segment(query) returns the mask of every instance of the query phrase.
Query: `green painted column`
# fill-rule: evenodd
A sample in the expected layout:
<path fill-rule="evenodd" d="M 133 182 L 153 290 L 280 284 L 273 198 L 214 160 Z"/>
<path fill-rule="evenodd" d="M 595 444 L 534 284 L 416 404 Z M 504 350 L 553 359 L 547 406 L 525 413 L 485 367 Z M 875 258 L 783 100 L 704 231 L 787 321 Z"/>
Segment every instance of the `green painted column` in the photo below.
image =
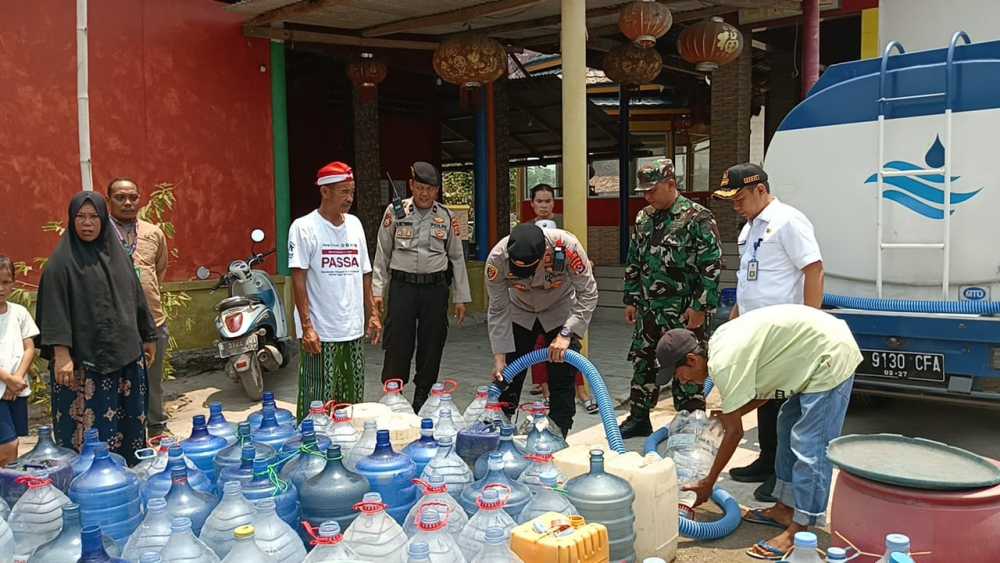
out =
<path fill-rule="evenodd" d="M 291 221 L 289 161 L 287 122 L 287 101 L 285 67 L 285 50 L 283 42 L 271 41 L 270 46 L 271 74 L 272 125 L 276 226 L 276 242 L 278 266 L 278 274 L 285 276 L 291 275 L 288 268 L 288 232 Z"/>

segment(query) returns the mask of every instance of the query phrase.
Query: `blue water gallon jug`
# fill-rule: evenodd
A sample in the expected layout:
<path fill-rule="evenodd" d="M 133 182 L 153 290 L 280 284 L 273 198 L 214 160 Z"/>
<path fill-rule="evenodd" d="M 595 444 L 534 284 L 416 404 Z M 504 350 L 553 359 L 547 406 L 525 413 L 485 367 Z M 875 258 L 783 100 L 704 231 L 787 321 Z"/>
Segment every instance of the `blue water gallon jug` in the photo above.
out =
<path fill-rule="evenodd" d="M 207 427 L 210 434 L 226 439 L 227 445 L 231 445 L 236 441 L 237 435 L 237 424 L 233 422 L 228 421 L 224 415 L 221 402 L 216 401 L 209 404 L 209 417 L 207 423 Z"/>
<path fill-rule="evenodd" d="M 522 405 L 519 409 L 523 414 L 523 418 L 516 431 L 519 435 L 527 435 L 525 448 L 528 453 L 535 454 L 538 445 L 544 443 L 550 446 L 552 452 L 557 452 L 568 447 L 561 431 L 548 416 L 549 408 L 541 400 Z"/>
<path fill-rule="evenodd" d="M 713 334 L 716 329 L 723 324 L 728 321 L 733 308 L 736 304 L 737 296 L 737 292 L 736 288 L 724 288 L 721 292 L 720 303 L 715 312 L 710 317 L 708 325 L 708 335 Z"/>
<path fill-rule="evenodd" d="M 186 468 L 188 481 L 193 489 L 209 494 L 215 494 L 215 484 L 205 476 L 203 472 L 194 465 L 193 461 L 186 458 L 181 447 L 173 444 L 168 451 L 167 464 L 163 471 L 152 474 L 146 481 L 143 490 L 144 500 L 165 496 L 170 489 L 171 483 L 172 470 L 176 468 Z"/>
<path fill-rule="evenodd" d="M 264 405 L 264 414 L 259 427 L 254 429 L 253 439 L 255 444 L 263 444 L 272 447 L 277 451 L 281 450 L 285 443 L 294 438 L 299 438 L 299 433 L 293 424 L 280 424 L 277 419 L 274 407 L 269 405 Z"/>
<path fill-rule="evenodd" d="M 301 443 L 294 457 L 285 464 L 281 471 L 281 479 L 292 482 L 300 490 L 303 482 L 322 471 L 326 464 L 326 448 L 320 449 L 317 443 L 317 434 L 308 426 L 302 433 Z M 312 421 L 303 421 L 303 426 L 307 423 Z"/>
<path fill-rule="evenodd" d="M 242 450 L 245 445 L 254 445 L 256 453 L 257 459 L 273 459 L 276 453 L 274 449 L 269 446 L 262 444 L 254 444 L 251 428 L 249 422 L 243 422 L 238 425 L 236 442 L 219 452 L 215 457 L 214 464 L 217 476 L 221 474 L 222 470 L 227 467 L 239 467 L 241 463 Z"/>
<path fill-rule="evenodd" d="M 254 476 L 252 480 L 242 485 L 242 491 L 245 498 L 255 505 L 259 507 L 261 501 L 268 500 L 274 500 L 279 517 L 295 529 L 299 527 L 299 494 L 293 483 L 281 480 L 277 469 L 274 465 L 257 460 L 254 464 Z"/>
<path fill-rule="evenodd" d="M 226 483 L 235 481 L 242 485 L 246 484 L 253 480 L 255 469 L 255 465 L 259 458 L 256 454 L 256 447 L 252 444 L 247 444 L 243 446 L 241 463 L 237 466 L 228 466 L 222 469 L 218 478 L 218 485 L 217 490 L 221 490 Z M 264 468 L 273 461 L 270 459 L 261 459 Z"/>
<path fill-rule="evenodd" d="M 416 465 L 416 475 L 420 476 L 426 466 L 434 456 L 438 448 L 438 444 L 433 435 L 433 421 L 428 418 L 421 419 L 421 437 L 407 445 L 403 450 L 402 453 L 410 457 Z"/>
<path fill-rule="evenodd" d="M 172 518 L 185 517 L 190 519 L 195 535 L 200 534 L 201 529 L 212 510 L 218 504 L 218 500 L 214 495 L 196 491 L 190 485 L 187 478 L 187 468 L 179 466 L 171 470 L 171 487 L 165 498 L 168 512 Z"/>
<path fill-rule="evenodd" d="M 459 432 L 454 442 L 457 455 L 470 466 L 474 466 L 480 456 L 496 450 L 499 444 L 499 433 L 501 425 L 493 421 L 480 418 Z"/>
<path fill-rule="evenodd" d="M 295 414 L 286 409 L 277 406 L 272 391 L 264 391 L 262 398 L 262 408 L 248 416 L 247 421 L 251 424 L 251 428 L 255 430 L 262 424 L 263 416 L 265 409 L 269 406 L 275 409 L 276 418 L 279 424 L 286 425 L 291 425 L 294 427 L 296 420 Z"/>
<path fill-rule="evenodd" d="M 416 466 L 408 456 L 394 451 L 390 442 L 389 430 L 378 430 L 376 437 L 376 447 L 372 454 L 361 459 L 357 465 L 357 472 L 367 478 L 373 492 L 378 492 L 389 507 L 387 512 L 397 523 L 402 524 L 405 520 L 406 515 L 417 499 L 417 489 L 413 482 Z"/>
<path fill-rule="evenodd" d="M 327 521 L 336 521 L 342 529 L 346 530 L 358 515 L 353 506 L 362 501 L 365 494 L 372 490 L 366 477 L 350 471 L 344 466 L 342 450 L 339 446 L 334 445 L 326 450 L 326 463 L 322 471 L 304 482 L 299 491 L 302 519 L 315 528 Z M 300 532 L 304 540 L 308 538 L 304 532 Z"/>
<path fill-rule="evenodd" d="M 72 463 L 74 478 L 87 470 L 90 466 L 94 458 L 95 450 L 97 444 L 102 443 L 99 438 L 99 434 L 97 428 L 92 428 L 85 431 L 84 438 L 80 453 L 76 460 Z M 109 451 L 109 454 L 112 460 L 122 467 L 127 467 L 127 464 L 123 456 Z"/>
<path fill-rule="evenodd" d="M 81 520 L 84 526 L 100 526 L 100 530 L 121 544 L 138 526 L 142 519 L 142 505 L 139 479 L 132 473 L 122 467 L 112 460 L 105 444 L 99 443 L 94 446 L 94 459 L 89 468 L 74 479 L 70 486 L 69 495 L 70 499 L 80 506 Z M 96 542 L 100 544 L 99 534 Z"/>
<path fill-rule="evenodd" d="M 301 429 L 297 435 L 285 442 L 280 451 L 278 457 L 281 461 L 282 468 L 291 461 L 297 458 L 304 443 L 303 433 L 307 430 L 313 434 L 312 440 L 315 442 L 312 447 L 314 450 L 318 450 L 323 453 L 332 443 L 331 439 L 327 436 L 316 432 L 312 420 L 304 420 L 300 426 Z"/>
<path fill-rule="evenodd" d="M 587 522 L 602 524 L 607 528 L 611 561 L 635 561 L 634 545 L 635 541 L 634 516 L 632 505 L 635 495 L 633 488 L 626 480 L 606 472 L 604 468 L 604 455 L 602 450 L 596 449 L 590 451 L 590 472 L 570 479 L 564 486 L 565 492 L 570 501 Z"/>
<path fill-rule="evenodd" d="M 29 559 L 29 563 L 63 563 L 77 561 L 81 555 L 81 529 L 79 507 L 74 503 L 70 503 L 63 506 L 62 513 L 62 528 L 58 535 L 51 541 L 39 547 Z M 111 556 L 118 556 L 120 551 L 117 545 L 108 536 L 103 536 L 103 544 L 107 553 Z"/>
<path fill-rule="evenodd" d="M 501 427 L 498 447 L 496 451 L 501 454 L 504 464 L 504 470 L 510 479 L 517 480 L 523 472 L 531 463 L 525 456 L 525 452 L 513 441 L 514 428 L 508 424 Z M 481 479 L 486 473 L 488 469 L 489 453 L 481 455 L 475 462 L 474 475 L 476 479 Z"/>
<path fill-rule="evenodd" d="M 146 514 L 141 524 L 128 539 L 124 546 L 122 553 L 123 558 L 130 561 L 136 561 L 144 553 L 151 552 L 159 552 L 169 540 L 171 533 L 171 519 L 168 514 L 166 501 L 159 497 L 148 500 Z"/>
<path fill-rule="evenodd" d="M 204 415 L 194 415 L 192 419 L 192 430 L 190 436 L 180 444 L 184 452 L 209 479 L 214 483 L 216 479 L 214 464 L 214 458 L 217 454 L 228 446 L 225 438 L 214 436 L 209 432 Z"/>
<path fill-rule="evenodd" d="M 482 478 L 474 482 L 462 491 L 459 501 L 463 508 L 471 518 L 479 509 L 477 502 L 484 489 L 500 489 L 505 511 L 515 520 L 520 512 L 531 498 L 531 493 L 527 486 L 508 477 L 505 471 L 503 457 L 499 452 L 493 452 L 489 454 L 487 472 Z"/>
<path fill-rule="evenodd" d="M 124 560 L 110 556 L 105 549 L 103 543 L 104 539 L 102 533 L 102 528 L 95 525 L 87 525 L 81 529 L 81 554 L 76 563 L 129 563 Z"/>

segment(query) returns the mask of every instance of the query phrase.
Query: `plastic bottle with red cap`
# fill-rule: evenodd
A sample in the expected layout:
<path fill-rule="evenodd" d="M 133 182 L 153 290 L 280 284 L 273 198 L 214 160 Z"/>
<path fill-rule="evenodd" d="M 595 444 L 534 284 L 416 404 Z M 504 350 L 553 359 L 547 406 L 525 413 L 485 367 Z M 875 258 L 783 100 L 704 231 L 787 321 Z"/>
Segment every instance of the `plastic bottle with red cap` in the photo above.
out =
<path fill-rule="evenodd" d="M 466 563 L 463 553 L 449 529 L 447 518 L 447 513 L 437 511 L 433 505 L 425 505 L 420 513 L 416 533 L 409 539 L 407 549 L 413 542 L 422 542 L 427 544 L 429 560 L 435 563 Z"/>
<path fill-rule="evenodd" d="M 468 517 L 460 505 L 448 492 L 448 486 L 442 475 L 434 475 L 425 480 L 415 479 L 414 483 L 423 490 L 423 495 L 409 512 L 403 525 L 404 531 L 412 538 L 417 531 L 420 516 L 426 507 L 431 507 L 440 513 L 447 522 L 449 532 L 455 536 L 460 533 L 468 521 Z"/>
<path fill-rule="evenodd" d="M 394 413 L 407 414 L 415 414 L 412 405 L 402 393 L 404 385 L 402 379 L 389 379 L 384 384 L 384 393 L 378 402 L 385 405 Z"/>
<path fill-rule="evenodd" d="M 353 551 L 345 542 L 339 525 L 334 521 L 323 522 L 315 533 L 311 543 L 314 547 L 303 563 L 340 563 L 360 561 L 360 556 Z"/>
<path fill-rule="evenodd" d="M 458 537 L 457 542 L 467 560 L 472 559 L 483 549 L 486 539 L 486 531 L 491 528 L 500 528 L 508 539 L 516 523 L 504 509 L 506 496 L 510 494 L 508 489 L 504 486 L 491 486 L 484 489 L 477 500 L 478 511 L 470 519 Z"/>
<path fill-rule="evenodd" d="M 400 563 L 405 553 L 404 547 L 407 542 L 407 536 L 402 528 L 386 511 L 387 505 L 383 503 L 381 495 L 377 492 L 365 493 L 363 500 L 354 507 L 360 513 L 344 533 L 346 544 L 362 558 L 383 563 Z"/>

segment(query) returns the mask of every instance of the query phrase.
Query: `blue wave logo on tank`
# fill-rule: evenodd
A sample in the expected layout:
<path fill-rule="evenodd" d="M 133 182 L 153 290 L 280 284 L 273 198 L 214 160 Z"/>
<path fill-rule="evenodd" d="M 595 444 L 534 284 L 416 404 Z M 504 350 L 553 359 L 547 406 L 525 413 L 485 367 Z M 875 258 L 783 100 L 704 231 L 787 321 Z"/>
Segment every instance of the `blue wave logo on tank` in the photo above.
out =
<path fill-rule="evenodd" d="M 883 198 L 896 203 L 926 218 L 933 220 L 943 220 L 944 214 L 945 179 L 943 175 L 919 176 L 915 175 L 888 177 L 884 178 Z M 902 171 L 913 171 L 940 168 L 944 167 L 945 149 L 937 136 L 925 156 L 926 168 L 904 161 L 891 161 L 884 166 L 888 169 Z M 952 175 L 951 209 L 952 214 L 956 211 L 956 207 L 977 195 L 982 188 L 968 192 L 955 192 L 955 184 L 961 177 Z M 877 174 L 873 174 L 864 182 L 868 184 L 877 184 Z"/>

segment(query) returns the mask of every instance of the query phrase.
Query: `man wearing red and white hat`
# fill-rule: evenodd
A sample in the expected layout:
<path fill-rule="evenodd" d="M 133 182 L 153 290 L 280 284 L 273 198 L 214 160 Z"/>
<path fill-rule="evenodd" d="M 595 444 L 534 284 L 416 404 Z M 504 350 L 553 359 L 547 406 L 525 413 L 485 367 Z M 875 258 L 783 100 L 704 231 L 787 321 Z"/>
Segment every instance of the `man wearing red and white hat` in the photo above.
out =
<path fill-rule="evenodd" d="M 343 162 L 333 162 L 318 170 L 316 182 L 321 194 L 321 203 L 318 209 L 292 222 L 288 239 L 289 266 L 292 271 L 295 306 L 295 322 L 301 345 L 297 411 L 299 421 L 307 415 L 310 402 L 314 400 L 354 403 L 363 401 L 365 368 L 364 361 L 365 307 L 372 304 L 371 268 L 363 226 L 357 217 L 348 213 L 353 203 L 355 184 L 352 169 Z M 377 343 L 381 334 L 381 323 L 373 316 L 368 327 L 369 336 Z"/>

